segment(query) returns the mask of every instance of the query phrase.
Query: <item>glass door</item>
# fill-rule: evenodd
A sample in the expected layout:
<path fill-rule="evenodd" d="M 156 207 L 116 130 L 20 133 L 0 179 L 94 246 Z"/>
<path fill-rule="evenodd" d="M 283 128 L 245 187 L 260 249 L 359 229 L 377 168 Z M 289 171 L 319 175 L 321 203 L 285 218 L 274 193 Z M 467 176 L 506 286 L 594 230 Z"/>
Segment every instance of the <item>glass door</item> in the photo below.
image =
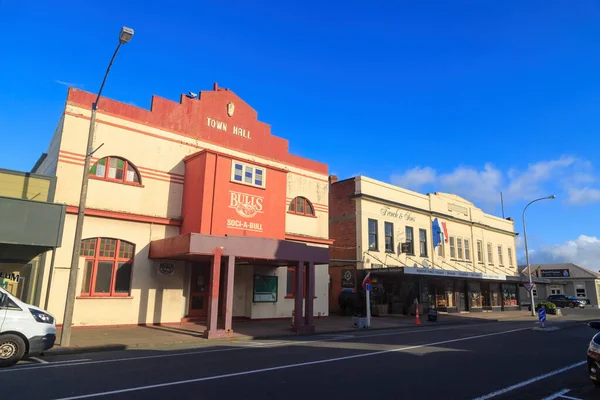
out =
<path fill-rule="evenodd" d="M 481 282 L 482 305 L 485 308 L 491 308 L 492 304 L 491 303 L 491 293 L 490 284 L 488 283 L 483 282 L 482 284 Z"/>

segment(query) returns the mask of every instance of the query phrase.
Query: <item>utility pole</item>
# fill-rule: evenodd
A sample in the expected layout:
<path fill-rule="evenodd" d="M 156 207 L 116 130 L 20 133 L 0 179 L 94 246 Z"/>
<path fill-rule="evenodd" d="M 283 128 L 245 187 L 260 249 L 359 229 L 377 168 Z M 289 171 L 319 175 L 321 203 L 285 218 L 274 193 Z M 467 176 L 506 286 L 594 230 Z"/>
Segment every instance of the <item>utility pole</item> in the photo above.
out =
<path fill-rule="evenodd" d="M 545 197 L 534 200 L 527 204 L 523 211 L 522 215 L 522 219 L 524 235 L 524 240 L 526 257 L 526 261 L 529 278 L 529 283 L 531 288 L 530 292 L 531 306 L 531 315 L 535 317 L 536 316 L 535 309 L 535 302 L 533 292 L 533 287 L 531 269 L 529 259 L 528 246 L 526 229 L 525 218 L 525 212 L 529 206 L 535 202 L 548 199 L 553 199 L 557 197 L 554 195 Z"/>
<path fill-rule="evenodd" d="M 93 143 L 95 131 L 95 125 L 98 103 L 108 75 L 114 60 L 121 46 L 130 41 L 134 33 L 133 29 L 122 27 L 119 37 L 119 43 L 112 57 L 107 69 L 95 101 L 92 105 L 90 122 L 83 170 L 83 174 L 74 239 L 67 292 L 65 308 L 60 343 L 61 347 L 66 347 L 70 345 L 70 340 L 76 292 L 81 242 L 82 238 L 84 217 L 86 205 L 88 186 L 91 157 L 93 153 Z"/>

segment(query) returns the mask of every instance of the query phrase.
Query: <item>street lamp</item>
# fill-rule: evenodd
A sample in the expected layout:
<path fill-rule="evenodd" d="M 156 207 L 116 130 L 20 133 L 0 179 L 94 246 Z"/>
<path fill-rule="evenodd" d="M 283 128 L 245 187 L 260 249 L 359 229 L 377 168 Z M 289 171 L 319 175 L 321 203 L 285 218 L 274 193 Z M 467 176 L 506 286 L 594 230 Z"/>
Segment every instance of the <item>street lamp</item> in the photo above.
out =
<path fill-rule="evenodd" d="M 126 27 L 122 27 L 119 36 L 119 43 L 110 61 L 95 101 L 92 105 L 91 114 L 86 153 L 83 170 L 83 174 L 78 211 L 72 255 L 65 308 L 63 322 L 60 345 L 64 347 L 69 346 L 71 331 L 74 306 L 80 254 L 80 243 L 82 239 L 82 233 L 85 209 L 86 205 L 91 157 L 94 151 L 92 147 L 94 138 L 97 107 L 104 86 L 108 75 L 114 60 L 121 46 L 130 41 L 134 33 L 133 29 Z"/>
<path fill-rule="evenodd" d="M 549 199 L 555 199 L 557 196 L 553 195 L 545 197 L 536 199 L 527 204 L 523 211 L 522 215 L 522 219 L 524 235 L 524 239 L 526 258 L 527 269 L 528 271 L 530 288 L 531 308 L 532 316 L 536 316 L 535 309 L 535 304 L 534 300 L 532 278 L 530 265 L 529 258 L 527 238 L 525 218 L 525 212 L 530 205 L 538 201 Z"/>

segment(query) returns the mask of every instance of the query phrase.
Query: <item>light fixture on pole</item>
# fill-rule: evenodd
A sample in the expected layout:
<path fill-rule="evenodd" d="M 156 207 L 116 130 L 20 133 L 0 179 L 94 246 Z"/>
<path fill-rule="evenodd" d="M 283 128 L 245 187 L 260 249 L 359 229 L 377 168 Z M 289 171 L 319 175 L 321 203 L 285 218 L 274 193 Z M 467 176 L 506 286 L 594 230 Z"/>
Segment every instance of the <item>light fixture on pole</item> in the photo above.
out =
<path fill-rule="evenodd" d="M 524 209 L 522 215 L 522 219 L 524 238 L 525 249 L 526 257 L 526 261 L 529 278 L 529 282 L 531 290 L 530 289 L 531 306 L 531 310 L 532 316 L 536 316 L 535 309 L 535 304 L 533 292 L 533 287 L 531 271 L 529 259 L 527 238 L 525 218 L 525 212 L 530 205 L 538 201 L 549 199 L 554 199 L 556 198 L 555 194 L 550 196 L 544 197 L 536 199 L 527 204 Z"/>
<path fill-rule="evenodd" d="M 69 346 L 76 293 L 76 288 L 80 255 L 80 247 L 87 196 L 89 176 L 90 163 L 93 152 L 93 144 L 97 106 L 108 75 L 114 60 L 121 46 L 130 41 L 134 33 L 133 29 L 126 27 L 122 27 L 119 37 L 119 43 L 110 61 L 95 101 L 92 105 L 85 160 L 84 159 L 83 175 L 78 210 L 72 254 L 65 307 L 60 345 L 64 347 Z"/>

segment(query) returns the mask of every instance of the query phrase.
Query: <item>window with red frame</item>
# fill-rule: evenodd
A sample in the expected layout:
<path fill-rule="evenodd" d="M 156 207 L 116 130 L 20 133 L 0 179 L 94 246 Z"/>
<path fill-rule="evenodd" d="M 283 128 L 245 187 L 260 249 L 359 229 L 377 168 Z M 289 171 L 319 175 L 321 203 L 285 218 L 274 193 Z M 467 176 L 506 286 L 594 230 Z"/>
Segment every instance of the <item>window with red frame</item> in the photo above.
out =
<path fill-rule="evenodd" d="M 288 210 L 291 213 L 308 216 L 315 216 L 314 209 L 312 205 L 309 200 L 303 197 L 295 197 L 290 203 Z"/>
<path fill-rule="evenodd" d="M 136 168 L 128 161 L 122 158 L 116 157 L 106 157 L 97 161 L 90 169 L 90 175 L 99 179 L 102 179 L 110 181 L 140 184 L 140 177 Z"/>
<path fill-rule="evenodd" d="M 135 245 L 131 243 L 117 239 L 105 238 L 91 238 L 82 240 L 81 245 L 80 254 L 85 257 L 85 261 L 81 296 L 96 297 L 124 297 L 129 296 L 130 292 L 132 276 L 132 271 L 135 249 Z"/>
<path fill-rule="evenodd" d="M 296 294 L 296 266 L 287 267 L 287 279 L 286 298 L 295 298 Z M 306 268 L 304 268 L 304 272 L 303 277 L 305 283 L 306 281 Z M 306 283 L 303 290 L 303 297 L 306 297 Z"/>

